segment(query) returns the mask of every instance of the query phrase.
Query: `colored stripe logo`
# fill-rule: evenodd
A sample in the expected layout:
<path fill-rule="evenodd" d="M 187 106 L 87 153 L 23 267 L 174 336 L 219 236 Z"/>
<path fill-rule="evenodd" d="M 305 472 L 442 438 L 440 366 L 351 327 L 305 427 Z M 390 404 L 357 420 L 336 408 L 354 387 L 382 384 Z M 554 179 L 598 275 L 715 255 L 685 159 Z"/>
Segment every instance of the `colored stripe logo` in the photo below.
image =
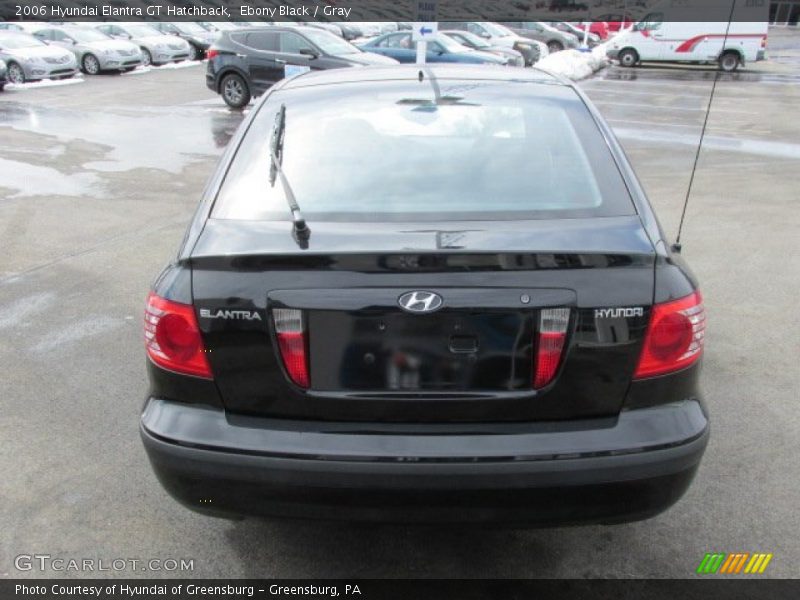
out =
<path fill-rule="evenodd" d="M 699 574 L 762 574 L 766 569 L 773 556 L 773 553 L 706 553 L 696 571 Z"/>

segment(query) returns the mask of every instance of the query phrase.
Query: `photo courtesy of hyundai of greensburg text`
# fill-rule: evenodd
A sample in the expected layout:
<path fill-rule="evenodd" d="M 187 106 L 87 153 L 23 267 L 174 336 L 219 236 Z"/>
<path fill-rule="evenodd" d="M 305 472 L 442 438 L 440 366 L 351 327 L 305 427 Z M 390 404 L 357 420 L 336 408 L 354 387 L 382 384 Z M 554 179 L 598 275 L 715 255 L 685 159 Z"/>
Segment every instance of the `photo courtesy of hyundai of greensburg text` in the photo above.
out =
<path fill-rule="evenodd" d="M 0 0 L 0 599 L 219 600 L 338 597 L 363 599 L 658 598 L 797 598 L 800 594 L 800 409 L 800 320 L 795 316 L 800 278 L 800 0 Z"/>

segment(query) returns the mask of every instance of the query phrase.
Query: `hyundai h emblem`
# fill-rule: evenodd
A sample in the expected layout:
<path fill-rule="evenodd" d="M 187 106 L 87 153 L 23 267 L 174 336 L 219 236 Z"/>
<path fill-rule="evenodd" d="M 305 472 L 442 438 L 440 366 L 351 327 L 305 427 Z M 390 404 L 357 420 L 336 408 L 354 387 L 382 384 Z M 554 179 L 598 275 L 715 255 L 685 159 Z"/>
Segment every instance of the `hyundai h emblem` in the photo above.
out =
<path fill-rule="evenodd" d="M 425 291 L 412 291 L 401 295 L 398 299 L 398 303 L 400 307 L 409 312 L 416 313 L 430 313 L 435 311 L 442 307 L 443 303 L 442 297 L 436 293 Z"/>

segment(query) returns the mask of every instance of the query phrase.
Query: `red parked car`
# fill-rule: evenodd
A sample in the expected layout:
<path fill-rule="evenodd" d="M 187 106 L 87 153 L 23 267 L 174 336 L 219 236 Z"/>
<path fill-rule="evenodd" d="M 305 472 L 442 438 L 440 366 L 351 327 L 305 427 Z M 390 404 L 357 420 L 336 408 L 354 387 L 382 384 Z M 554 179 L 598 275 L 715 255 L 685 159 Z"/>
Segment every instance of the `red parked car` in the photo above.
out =
<path fill-rule="evenodd" d="M 634 23 L 630 16 L 617 13 L 618 14 L 607 14 L 597 18 L 605 22 L 608 27 L 609 32 L 614 33 L 618 32 L 623 29 L 628 28 Z"/>
<path fill-rule="evenodd" d="M 589 23 L 589 31 L 599 36 L 602 40 L 606 40 L 609 35 L 609 28 L 608 24 L 604 21 L 593 21 Z M 581 30 L 585 29 L 586 23 L 576 23 L 575 25 Z"/>

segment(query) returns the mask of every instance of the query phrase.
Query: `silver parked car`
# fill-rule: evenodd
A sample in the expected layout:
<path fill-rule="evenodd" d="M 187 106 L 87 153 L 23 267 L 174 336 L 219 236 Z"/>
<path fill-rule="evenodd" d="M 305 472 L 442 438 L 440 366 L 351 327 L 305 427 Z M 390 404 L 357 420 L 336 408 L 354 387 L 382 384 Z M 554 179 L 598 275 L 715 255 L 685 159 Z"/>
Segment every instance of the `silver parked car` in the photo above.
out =
<path fill-rule="evenodd" d="M 61 47 L 73 53 L 81 69 L 87 74 L 94 75 L 104 71 L 130 71 L 142 64 L 142 53 L 138 45 L 126 40 L 116 40 L 101 32 L 89 27 L 73 26 L 52 26 L 35 31 L 34 36 L 52 46 Z"/>
<path fill-rule="evenodd" d="M 193 22 L 154 22 L 149 24 L 155 29 L 164 34 L 174 36 L 184 40 L 189 43 L 189 60 L 195 60 L 202 59 L 205 55 L 206 51 L 217 38 L 217 34 L 208 31 L 198 24 Z"/>
<path fill-rule="evenodd" d="M 0 36 L 0 57 L 7 65 L 8 73 L 7 77 L 9 82 L 15 84 L 46 79 L 57 79 L 71 77 L 77 73 L 78 69 L 77 61 L 72 53 L 62 48 L 49 46 L 35 37 L 26 33 L 1 31 Z"/>
<path fill-rule="evenodd" d="M 103 23 L 94 25 L 96 29 L 116 39 L 128 40 L 138 45 L 141 49 L 143 57 L 142 64 L 147 65 L 159 65 L 188 59 L 190 55 L 190 48 L 188 42 L 178 37 L 164 34 L 144 23 Z"/>

